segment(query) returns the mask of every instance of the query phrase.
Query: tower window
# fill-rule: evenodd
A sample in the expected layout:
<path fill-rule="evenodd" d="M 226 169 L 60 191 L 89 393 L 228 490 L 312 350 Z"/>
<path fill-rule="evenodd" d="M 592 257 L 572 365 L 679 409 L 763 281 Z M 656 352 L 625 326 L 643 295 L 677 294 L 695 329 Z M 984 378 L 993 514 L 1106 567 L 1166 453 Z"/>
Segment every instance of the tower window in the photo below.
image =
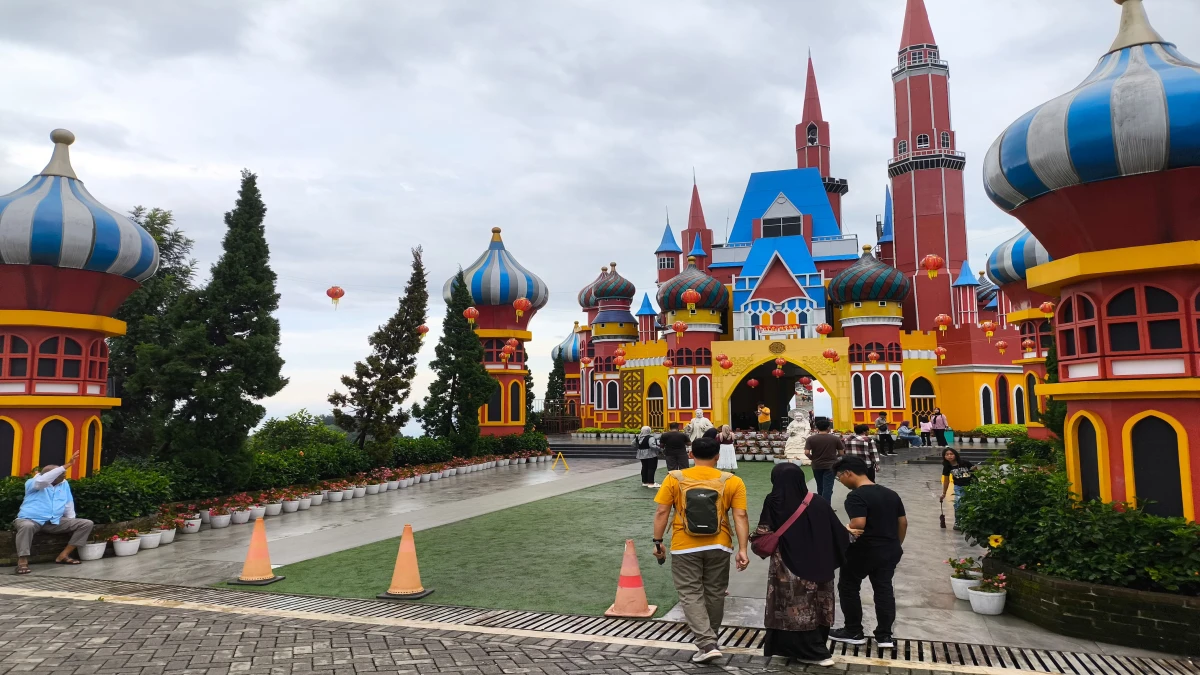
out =
<path fill-rule="evenodd" d="M 814 146 L 818 144 L 818 127 L 814 124 L 810 124 L 807 129 L 807 142 L 809 146 Z"/>
<path fill-rule="evenodd" d="M 658 269 L 663 270 L 668 270 L 675 269 L 676 265 L 675 257 L 663 256 L 658 258 Z"/>
<path fill-rule="evenodd" d="M 922 134 L 917 136 L 916 143 L 918 149 L 924 149 L 930 147 L 930 138 L 927 134 Z"/>
<path fill-rule="evenodd" d="M 897 149 L 897 155 L 904 155 L 908 153 L 908 142 L 903 140 L 898 142 Z"/>
<path fill-rule="evenodd" d="M 803 235 L 803 216 L 794 216 L 792 217 L 762 219 L 762 237 L 767 238 L 787 236 L 798 236 Z"/>
<path fill-rule="evenodd" d="M 941 147 L 947 149 L 951 147 L 951 140 L 950 133 L 945 131 L 941 133 L 940 137 L 941 141 Z"/>
<path fill-rule="evenodd" d="M 915 64 L 922 64 L 925 60 L 925 51 L 915 51 L 911 53 L 910 63 Z"/>
<path fill-rule="evenodd" d="M 936 50 L 930 50 L 929 55 L 930 61 L 937 61 L 939 58 L 939 52 Z"/>

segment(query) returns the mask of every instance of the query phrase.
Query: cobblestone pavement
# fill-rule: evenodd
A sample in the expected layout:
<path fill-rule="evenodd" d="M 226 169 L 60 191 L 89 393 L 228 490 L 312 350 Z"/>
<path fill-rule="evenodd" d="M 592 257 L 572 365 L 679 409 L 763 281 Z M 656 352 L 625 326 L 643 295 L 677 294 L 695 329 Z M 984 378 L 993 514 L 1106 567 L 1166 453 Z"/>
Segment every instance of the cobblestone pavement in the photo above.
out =
<path fill-rule="evenodd" d="M 232 673 L 292 674 L 309 673 L 455 673 L 487 675 L 512 673 L 558 675 L 569 672 L 590 675 L 614 674 L 727 673 L 735 674 L 868 671 L 866 665 L 844 664 L 831 668 L 807 667 L 745 654 L 729 655 L 707 667 L 690 664 L 691 650 L 673 650 L 598 642 L 581 642 L 342 623 L 45 598 L 0 597 L 0 673 L 55 673 L 59 675 L 152 675 L 165 674 L 225 675 Z M 904 668 L 872 666 L 871 673 L 928 673 Z"/>

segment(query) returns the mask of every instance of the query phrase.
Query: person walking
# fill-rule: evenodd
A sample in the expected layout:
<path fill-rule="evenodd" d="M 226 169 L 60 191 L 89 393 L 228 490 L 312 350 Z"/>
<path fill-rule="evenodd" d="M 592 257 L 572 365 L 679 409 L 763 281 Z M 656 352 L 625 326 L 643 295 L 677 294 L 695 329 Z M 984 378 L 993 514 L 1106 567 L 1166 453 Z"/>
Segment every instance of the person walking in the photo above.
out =
<path fill-rule="evenodd" d="M 931 420 L 931 433 L 940 447 L 945 447 L 948 445 L 946 435 L 950 427 L 946 418 L 941 412 L 940 408 L 935 408 Z"/>
<path fill-rule="evenodd" d="M 820 417 L 815 420 L 816 433 L 808 437 L 805 443 L 805 454 L 810 459 L 818 494 L 828 503 L 832 505 L 834 483 L 835 479 L 833 468 L 837 461 L 847 448 L 840 437 L 832 433 L 832 423 L 828 418 Z"/>
<path fill-rule="evenodd" d="M 954 496 L 953 504 L 955 513 L 955 522 L 953 527 L 954 531 L 961 531 L 958 521 L 957 512 L 966 487 L 974 480 L 972 473 L 974 466 L 970 461 L 961 458 L 958 451 L 952 448 L 947 448 L 943 451 L 942 492 L 939 499 L 943 503 L 952 483 Z"/>
<path fill-rule="evenodd" d="M 653 432 L 650 426 L 643 426 L 633 442 L 635 450 L 635 457 L 641 462 L 641 475 L 643 487 L 656 488 L 660 485 L 655 483 L 658 461 L 658 449 L 655 444 Z"/>
<path fill-rule="evenodd" d="M 901 499 L 894 491 L 874 483 L 867 475 L 867 467 L 860 457 L 845 456 L 834 466 L 838 480 L 851 491 L 844 503 L 851 533 L 857 534 L 857 538 L 848 548 L 837 586 L 845 626 L 830 631 L 829 638 L 835 641 L 858 645 L 866 644 L 860 592 L 863 579 L 869 579 L 873 590 L 876 615 L 875 643 L 878 648 L 893 648 L 895 644 L 892 634 L 896 613 L 893 577 L 903 554 L 903 544 L 907 529 L 906 513 Z"/>
<path fill-rule="evenodd" d="M 833 666 L 833 660 L 827 645 L 828 636 L 835 617 L 834 572 L 842 565 L 849 542 L 849 531 L 842 525 L 825 499 L 808 491 L 804 471 L 794 463 L 776 464 L 771 474 L 772 490 L 764 500 L 756 536 L 781 532 L 777 549 L 770 559 L 764 619 L 766 634 L 763 645 L 764 655 L 792 658 L 807 664 Z"/>
<path fill-rule="evenodd" d="M 887 419 L 886 412 L 881 411 L 875 421 L 876 434 L 879 453 L 883 456 L 895 455 L 894 444 L 890 429 L 890 425 Z"/>
<path fill-rule="evenodd" d="M 686 468 L 689 464 L 687 447 L 689 442 L 688 436 L 680 430 L 680 423 L 674 422 L 669 424 L 669 430 L 660 436 L 659 443 L 665 455 L 667 471 L 671 471 Z"/>
<path fill-rule="evenodd" d="M 707 432 L 715 428 L 712 422 L 704 417 L 704 412 L 700 409 L 696 409 L 693 414 L 693 419 L 688 423 L 684 429 L 684 433 L 688 436 L 689 443 L 693 443 L 698 439 L 704 437 Z"/>
<path fill-rule="evenodd" d="M 657 505 L 653 530 L 654 556 L 661 562 L 668 556 L 664 541 L 667 525 L 671 525 L 670 553 L 672 577 L 686 621 L 692 633 L 697 652 L 692 658 L 693 663 L 706 663 L 720 657 L 717 637 L 723 620 L 725 595 L 728 587 L 730 557 L 733 552 L 733 529 L 737 537 L 736 567 L 740 572 L 748 566 L 749 527 L 745 484 L 739 477 L 715 469 L 719 452 L 718 442 L 700 437 L 692 446 L 692 454 L 697 466 L 669 472 L 655 498 Z"/>
<path fill-rule="evenodd" d="M 756 412 L 758 424 L 758 428 L 760 432 L 765 432 L 770 430 L 772 422 L 771 411 L 763 402 L 759 402 L 757 408 Z"/>
<path fill-rule="evenodd" d="M 847 436 L 844 440 L 845 449 L 843 455 L 848 456 L 855 456 L 860 458 L 867 467 L 867 475 L 873 483 L 876 477 L 876 470 L 880 463 L 880 457 L 873 438 L 868 434 L 870 427 L 866 424 L 859 424 L 854 427 L 854 434 Z"/>
<path fill-rule="evenodd" d="M 716 439 L 719 444 L 719 456 L 716 468 L 720 470 L 733 472 L 738 468 L 736 456 L 734 433 L 729 425 L 722 425 L 720 432 L 716 435 Z"/>
<path fill-rule="evenodd" d="M 923 446 L 932 446 L 932 441 L 931 439 L 932 425 L 927 414 L 921 413 L 917 419 L 918 427 Z"/>

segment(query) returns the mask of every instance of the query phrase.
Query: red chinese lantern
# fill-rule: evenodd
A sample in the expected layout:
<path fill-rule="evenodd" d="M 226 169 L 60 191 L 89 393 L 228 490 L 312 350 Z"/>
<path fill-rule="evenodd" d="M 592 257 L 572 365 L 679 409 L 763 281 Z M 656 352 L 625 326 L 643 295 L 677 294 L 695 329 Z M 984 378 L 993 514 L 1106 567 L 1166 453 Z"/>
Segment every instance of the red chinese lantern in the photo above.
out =
<path fill-rule="evenodd" d="M 939 270 L 944 266 L 944 259 L 934 254 L 929 254 L 922 259 L 921 263 L 921 267 L 926 270 L 929 278 L 936 278 Z"/>
<path fill-rule="evenodd" d="M 718 363 L 728 360 L 728 358 L 723 352 L 714 356 L 713 359 Z"/>
<path fill-rule="evenodd" d="M 624 365 L 626 361 L 625 361 L 624 357 L 620 356 L 616 356 L 613 360 L 613 364 L 618 367 L 620 367 Z"/>
<path fill-rule="evenodd" d="M 515 348 L 507 343 L 501 350 L 501 356 L 502 360 L 506 362 L 515 352 Z"/>
<path fill-rule="evenodd" d="M 326 295 L 331 299 L 336 311 L 336 309 L 340 300 L 345 294 L 345 290 L 336 285 L 331 287 L 326 291 Z"/>
<path fill-rule="evenodd" d="M 777 378 L 782 378 L 786 372 L 780 368 L 777 368 L 771 372 Z"/>
<path fill-rule="evenodd" d="M 614 351 L 614 356 L 619 357 L 623 357 L 626 355 L 626 351 L 623 348 L 619 347 Z"/>
<path fill-rule="evenodd" d="M 880 355 L 876 352 L 872 351 L 867 354 L 868 361 L 873 364 L 877 363 L 880 357 Z"/>
<path fill-rule="evenodd" d="M 815 390 L 819 393 L 824 393 L 826 389 L 819 387 Z"/>
<path fill-rule="evenodd" d="M 677 338 L 681 338 L 688 329 L 688 324 L 683 321 L 677 321 L 672 324 L 672 329 L 676 332 Z"/>
<path fill-rule="evenodd" d="M 815 330 L 823 339 L 833 332 L 834 328 L 830 324 L 826 323 L 822 323 L 817 326 Z"/>
<path fill-rule="evenodd" d="M 746 382 L 747 386 L 753 389 L 757 387 L 759 383 L 758 380 L 752 378 Z"/>
<path fill-rule="evenodd" d="M 823 357 L 832 361 L 832 362 L 836 362 L 838 360 L 839 356 L 837 351 L 831 348 L 823 351 Z"/>
<path fill-rule="evenodd" d="M 592 364 L 593 360 L 591 357 L 585 357 L 580 358 L 580 362 L 584 368 L 588 367 Z"/>
<path fill-rule="evenodd" d="M 838 363 L 836 362 L 840 361 L 840 355 L 835 354 L 832 360 L 833 363 Z"/>
<path fill-rule="evenodd" d="M 696 303 L 700 301 L 701 297 L 700 293 L 691 288 L 685 290 L 681 296 L 682 301 L 686 304 L 689 311 L 695 310 Z"/>
<path fill-rule="evenodd" d="M 515 351 L 520 345 L 520 341 L 515 338 L 509 338 L 506 342 L 506 346 L 511 346 Z"/>
<path fill-rule="evenodd" d="M 810 377 L 807 376 L 803 376 L 798 380 L 801 385 L 807 386 L 811 385 L 812 381 Z"/>
<path fill-rule="evenodd" d="M 945 347 L 941 346 L 937 346 L 934 351 L 939 358 L 939 362 L 943 362 L 948 351 Z"/>
<path fill-rule="evenodd" d="M 986 336 L 990 342 L 996 328 L 996 324 L 989 320 L 985 320 L 978 325 L 984 331 Z"/>
<path fill-rule="evenodd" d="M 1007 350 L 1008 345 L 1007 341 L 1003 340 L 998 340 L 995 345 L 1001 355 L 1005 354 L 1006 348 Z"/>
<path fill-rule="evenodd" d="M 671 368 L 674 364 L 672 359 L 667 358 L 663 360 L 662 365 L 667 368 Z"/>
<path fill-rule="evenodd" d="M 473 307 L 469 307 L 464 309 L 462 315 L 468 320 L 469 324 L 473 326 L 477 317 L 479 316 L 479 311 Z"/>
<path fill-rule="evenodd" d="M 719 363 L 720 367 L 725 370 L 729 370 L 733 365 L 732 361 L 726 358 L 727 359 L 722 359 Z"/>
<path fill-rule="evenodd" d="M 1021 343 L 1023 350 L 1027 352 L 1035 349 L 1036 345 L 1035 341 L 1029 338 L 1025 338 Z"/>
<path fill-rule="evenodd" d="M 1039 310 L 1044 314 L 1045 318 L 1049 319 L 1053 318 L 1055 307 L 1054 303 L 1050 301 L 1046 301 L 1039 306 Z"/>
<path fill-rule="evenodd" d="M 530 300 L 521 296 L 513 302 L 513 306 L 516 311 L 516 319 L 519 321 L 523 314 L 531 308 L 532 304 Z"/>
<path fill-rule="evenodd" d="M 778 357 L 774 360 L 777 367 L 782 368 L 787 362 L 786 358 L 782 357 Z"/>
<path fill-rule="evenodd" d="M 953 319 L 948 315 L 944 314 L 940 314 L 935 317 L 934 321 L 938 328 L 938 330 L 944 334 L 949 326 L 953 323 Z"/>
<path fill-rule="evenodd" d="M 429 331 L 428 325 L 421 324 L 417 329 L 417 333 L 418 332 L 421 340 L 423 340 Z"/>

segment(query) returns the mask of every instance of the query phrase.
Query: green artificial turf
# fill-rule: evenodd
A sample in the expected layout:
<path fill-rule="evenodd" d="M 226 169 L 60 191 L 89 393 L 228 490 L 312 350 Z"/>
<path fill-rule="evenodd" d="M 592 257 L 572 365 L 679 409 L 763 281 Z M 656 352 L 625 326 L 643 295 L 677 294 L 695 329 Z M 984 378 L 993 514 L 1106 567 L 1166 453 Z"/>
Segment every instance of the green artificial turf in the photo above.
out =
<path fill-rule="evenodd" d="M 483 515 L 415 533 L 422 584 L 436 592 L 419 602 L 488 608 L 600 615 L 613 603 L 626 539 L 634 539 L 649 603 L 658 605 L 658 617 L 677 603 L 668 564 L 660 567 L 651 554 L 654 491 L 642 487 L 637 476 Z M 287 579 L 264 587 L 230 586 L 239 590 L 362 598 L 373 598 L 389 586 L 399 539 L 390 539 L 282 567 L 275 571 Z M 743 463 L 737 473 L 747 484 L 751 529 L 756 525 L 763 498 L 769 492 L 771 463 Z"/>

